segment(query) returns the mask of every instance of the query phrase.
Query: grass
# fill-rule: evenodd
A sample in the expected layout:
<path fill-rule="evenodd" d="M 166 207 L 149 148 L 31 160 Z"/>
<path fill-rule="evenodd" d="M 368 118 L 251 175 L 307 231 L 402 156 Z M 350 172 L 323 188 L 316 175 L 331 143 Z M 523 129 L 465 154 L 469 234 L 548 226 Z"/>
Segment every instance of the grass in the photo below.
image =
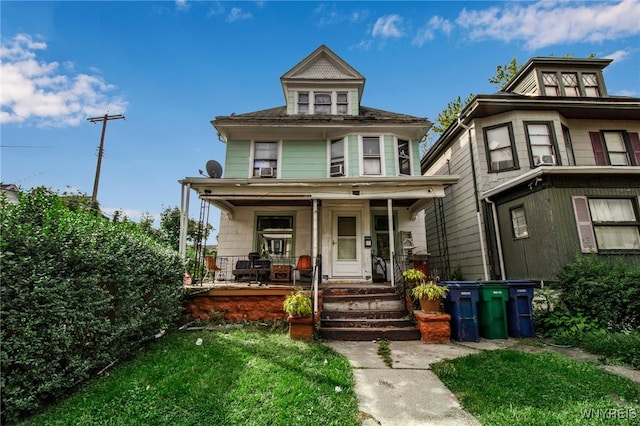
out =
<path fill-rule="evenodd" d="M 555 340 L 560 343 L 564 343 L 579 347 L 588 352 L 602 356 L 602 361 L 611 364 L 620 364 L 627 365 L 640 370 L 640 331 L 634 331 L 626 333 L 617 333 L 602 331 L 595 332 L 573 333 L 555 337 Z"/>
<path fill-rule="evenodd" d="M 232 329 L 169 334 L 143 351 L 131 361 L 120 365 L 109 372 L 108 377 L 100 378 L 81 389 L 77 393 L 46 411 L 25 421 L 23 425 L 198 425 L 357 425 L 359 414 L 351 370 L 347 359 L 320 343 L 307 343 L 291 340 L 286 334 L 263 331 L 256 328 L 238 327 Z"/>
<path fill-rule="evenodd" d="M 452 360 L 442 361 L 432 365 L 432 369 L 449 389 L 457 396 L 464 408 L 473 414 L 484 425 L 583 425 L 638 424 L 640 420 L 640 384 L 598 369 L 589 363 L 575 361 L 553 353 L 540 353 L 534 354 L 511 350 L 496 350 L 483 352 Z"/>
<path fill-rule="evenodd" d="M 387 367 L 393 368 L 393 363 L 391 355 L 391 351 L 388 340 L 384 339 L 380 339 L 378 342 L 378 347 L 377 354 L 380 356 Z"/>

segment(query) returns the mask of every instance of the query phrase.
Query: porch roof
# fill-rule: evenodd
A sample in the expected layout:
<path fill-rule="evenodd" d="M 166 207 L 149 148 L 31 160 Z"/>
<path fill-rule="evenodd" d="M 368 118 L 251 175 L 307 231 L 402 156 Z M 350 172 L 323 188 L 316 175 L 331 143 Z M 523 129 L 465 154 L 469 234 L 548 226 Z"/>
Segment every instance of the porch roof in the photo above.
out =
<path fill-rule="evenodd" d="M 178 182 L 196 191 L 200 198 L 219 208 L 232 218 L 235 207 L 248 206 L 310 206 L 312 200 L 370 200 L 373 206 L 378 203 L 382 206 L 386 205 L 386 200 L 390 199 L 394 201 L 394 205 L 406 208 L 413 216 L 423 209 L 432 198 L 444 197 L 444 188 L 459 181 L 459 176 L 455 175 L 438 176 L 372 177 L 363 178 L 359 177 L 303 179 L 275 179 L 261 178 L 239 179 L 188 177 Z"/>

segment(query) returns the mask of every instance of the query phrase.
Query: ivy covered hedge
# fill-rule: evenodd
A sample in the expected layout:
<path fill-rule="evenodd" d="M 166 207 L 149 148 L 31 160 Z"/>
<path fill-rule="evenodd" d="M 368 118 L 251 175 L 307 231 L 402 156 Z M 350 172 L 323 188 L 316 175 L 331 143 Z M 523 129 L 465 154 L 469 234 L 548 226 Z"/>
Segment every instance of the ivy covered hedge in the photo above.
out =
<path fill-rule="evenodd" d="M 157 243 L 134 223 L 113 223 L 82 208 L 70 209 L 64 204 L 62 198 L 42 187 L 21 195 L 20 204 L 0 203 L 0 262 L 2 281 L 0 288 L 1 342 L 0 354 L 1 370 L 2 422 L 13 422 L 21 416 L 36 410 L 44 403 L 64 396 L 71 389 L 114 361 L 126 357 L 147 339 L 175 322 L 181 312 L 184 265 L 178 254 L 172 249 Z"/>

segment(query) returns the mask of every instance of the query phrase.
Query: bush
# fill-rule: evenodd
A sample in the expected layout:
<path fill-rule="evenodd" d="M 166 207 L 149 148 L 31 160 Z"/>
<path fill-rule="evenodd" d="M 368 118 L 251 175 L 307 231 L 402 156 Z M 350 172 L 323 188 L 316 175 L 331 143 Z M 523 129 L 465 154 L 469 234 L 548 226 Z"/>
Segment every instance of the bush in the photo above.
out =
<path fill-rule="evenodd" d="M 60 197 L 43 188 L 37 188 L 21 196 L 20 204 L 1 203 L 0 208 L 0 266 L 2 270 L 2 284 L 0 288 L 1 342 L 0 358 L 1 366 L 2 420 L 10 422 L 39 408 L 42 404 L 65 395 L 75 386 L 116 359 L 123 358 L 140 346 L 145 339 L 174 322 L 181 312 L 183 263 L 176 252 L 155 242 L 133 223 L 112 223 L 82 208 L 71 210 L 62 203 Z"/>
<path fill-rule="evenodd" d="M 640 331 L 640 267 L 628 265 L 618 258 L 608 259 L 595 255 L 580 255 L 571 263 L 567 265 L 559 275 L 559 283 L 562 294 L 561 299 L 570 313 L 581 312 L 586 316 L 606 325 L 612 331 L 617 331 L 635 329 Z"/>
<path fill-rule="evenodd" d="M 629 365 L 637 369 L 640 368 L 640 332 L 618 333 L 613 333 L 602 330 L 598 331 L 563 335 L 556 339 L 556 342 L 577 346 L 591 353 L 603 356 L 607 362 L 617 364 L 619 363 Z"/>

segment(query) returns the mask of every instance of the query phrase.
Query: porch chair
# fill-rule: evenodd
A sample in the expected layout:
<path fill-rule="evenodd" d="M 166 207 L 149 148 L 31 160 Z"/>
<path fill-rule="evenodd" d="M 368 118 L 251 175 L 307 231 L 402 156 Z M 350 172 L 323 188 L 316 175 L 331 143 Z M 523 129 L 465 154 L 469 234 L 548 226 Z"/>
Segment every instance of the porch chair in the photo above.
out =
<path fill-rule="evenodd" d="M 296 276 L 298 275 L 300 280 L 302 281 L 303 276 L 311 281 L 312 271 L 312 261 L 311 256 L 307 255 L 300 255 L 296 265 L 292 272 L 293 272 L 293 285 L 296 286 Z"/>
<path fill-rule="evenodd" d="M 211 276 L 211 279 L 213 283 L 215 280 L 215 275 L 218 270 L 222 269 L 217 265 L 215 256 L 207 255 L 205 257 L 205 266 L 207 271 L 203 278 L 203 281 L 207 279 L 207 277 Z"/>

